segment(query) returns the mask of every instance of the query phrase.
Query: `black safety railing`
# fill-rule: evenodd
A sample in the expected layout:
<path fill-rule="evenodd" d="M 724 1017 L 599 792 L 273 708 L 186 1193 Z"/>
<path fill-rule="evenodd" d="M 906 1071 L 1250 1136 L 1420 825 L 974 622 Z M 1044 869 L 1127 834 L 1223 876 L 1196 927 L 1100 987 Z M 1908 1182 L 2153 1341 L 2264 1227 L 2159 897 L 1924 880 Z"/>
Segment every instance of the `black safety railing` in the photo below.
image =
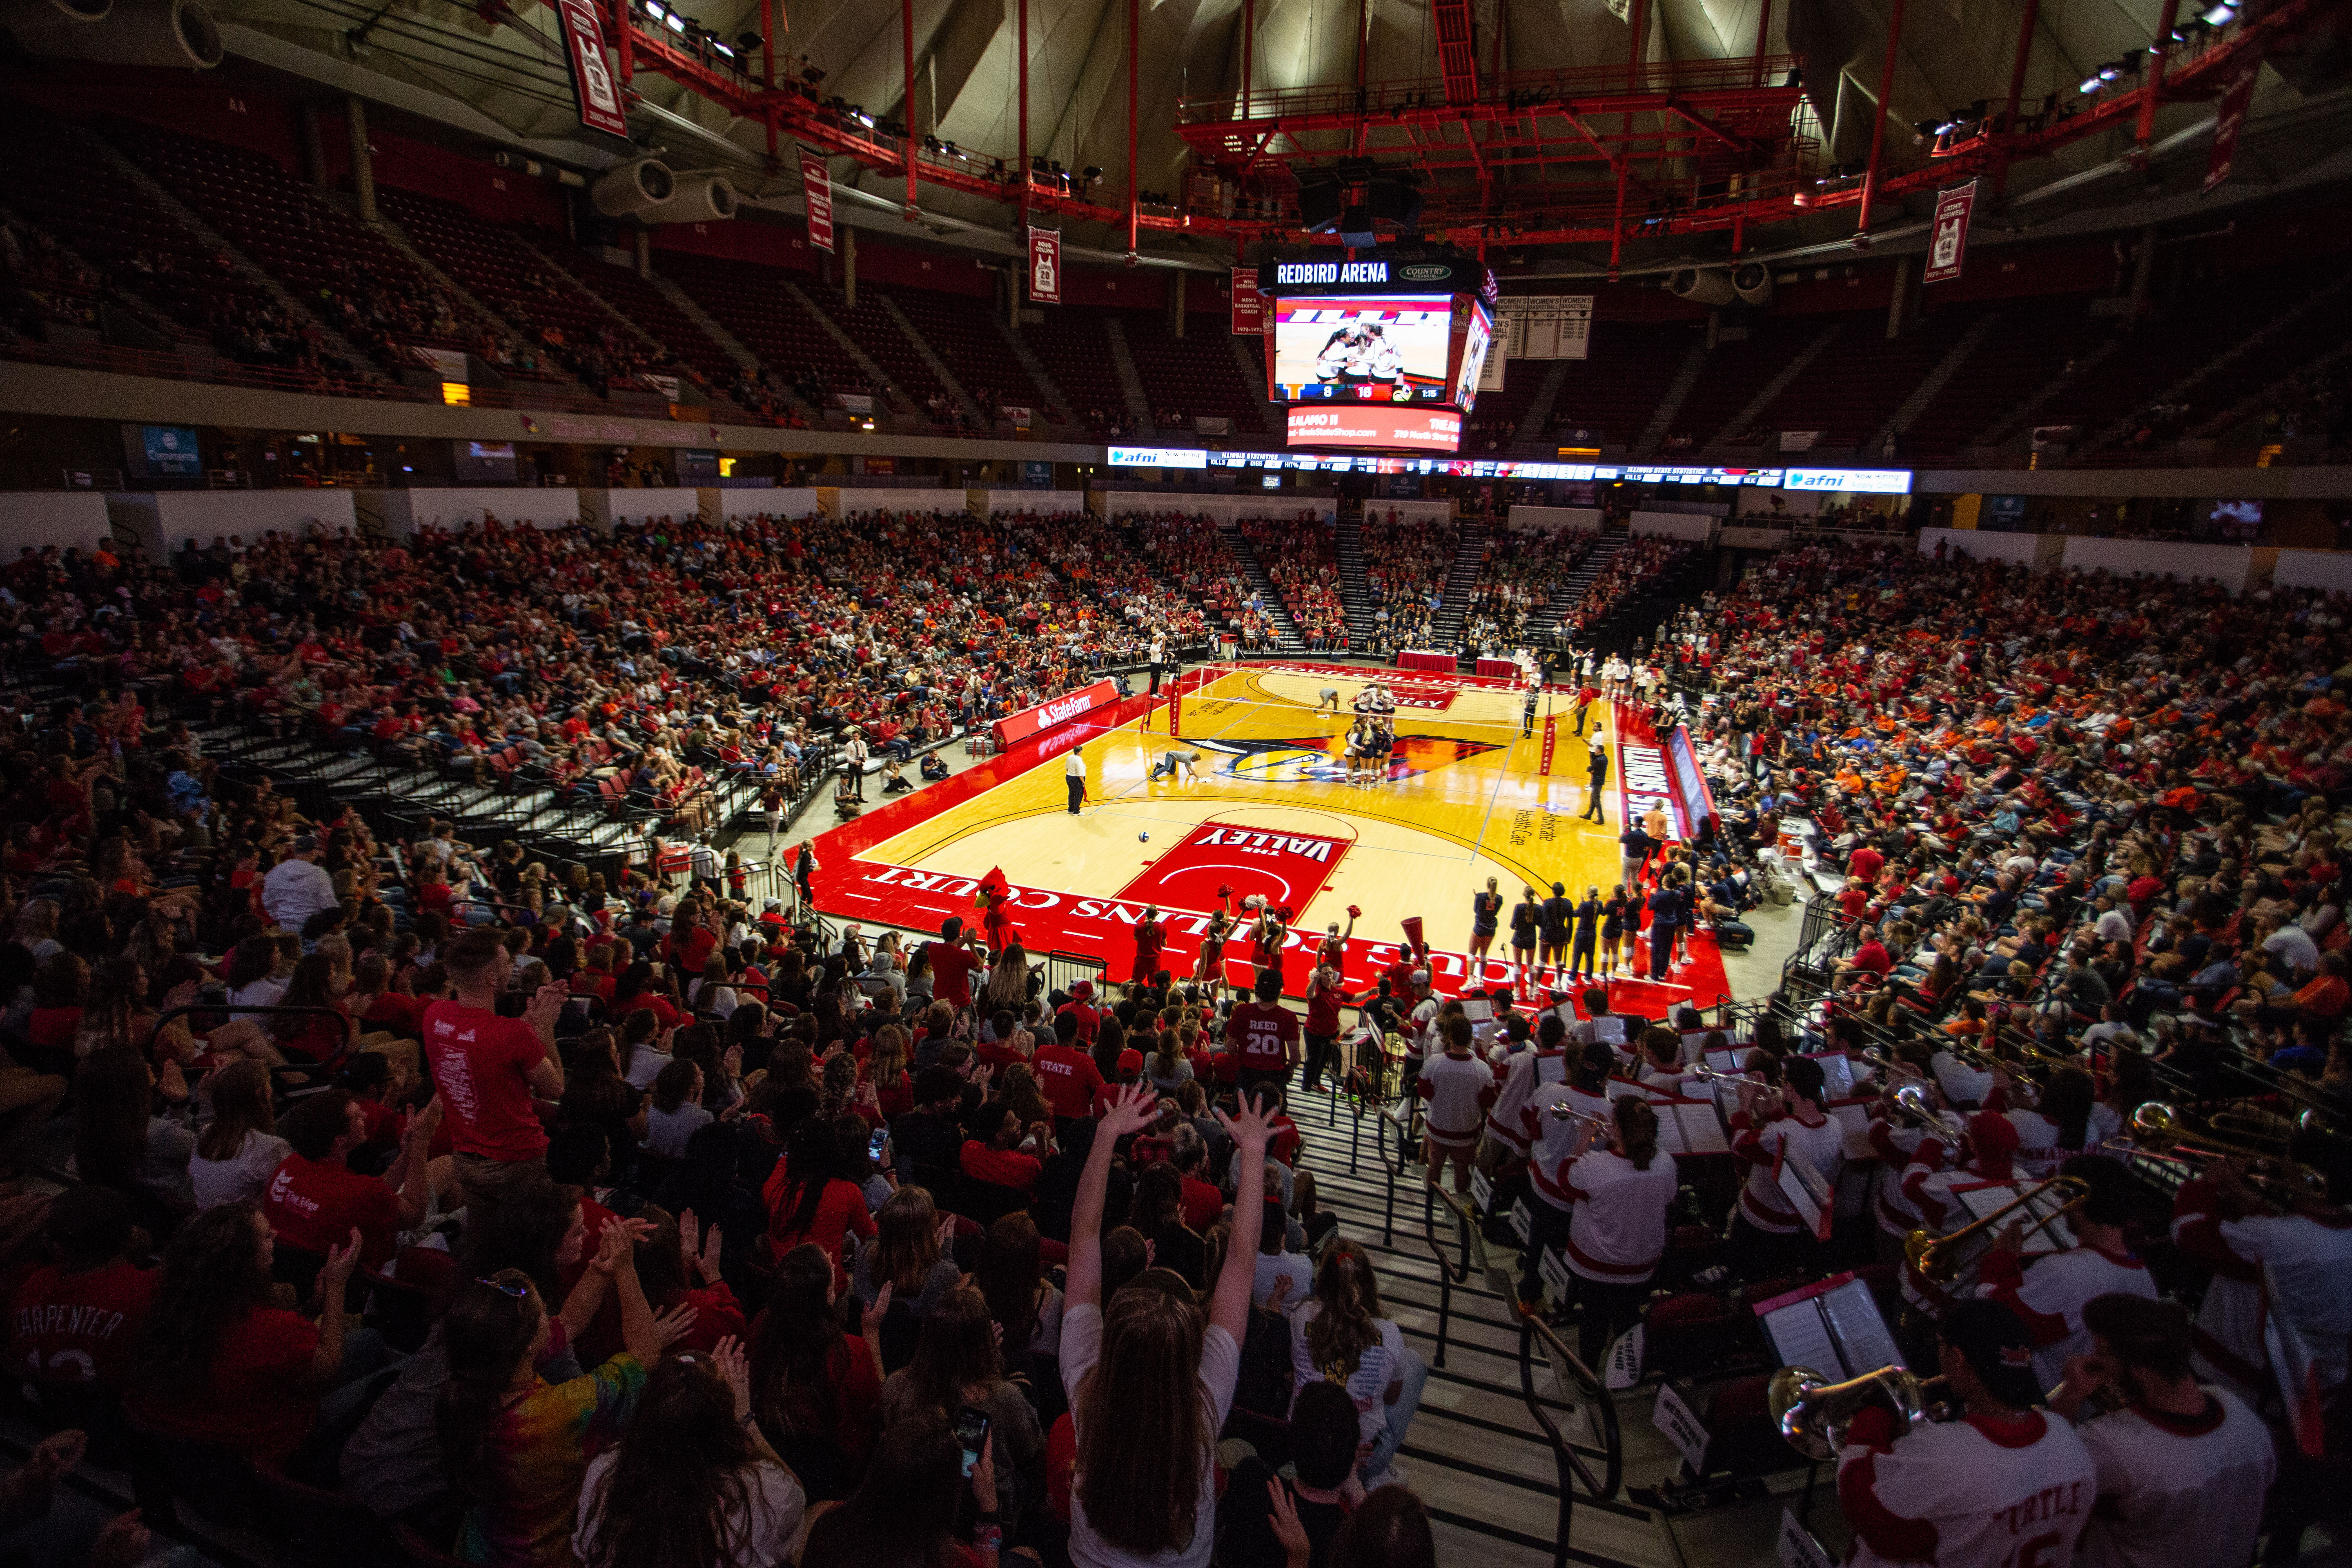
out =
<path fill-rule="evenodd" d="M 1552 1449 L 1557 1477 L 1557 1519 L 1552 1557 L 1554 1568 L 1568 1568 L 1574 1510 L 1580 1488 L 1593 1500 L 1613 1499 L 1622 1481 L 1622 1442 L 1614 1397 L 1603 1383 L 1538 1314 L 1522 1312 L 1517 1357 L 1522 1400 Z M 1535 1350 L 1538 1341 L 1561 1381 L 1573 1384 L 1580 1406 L 1592 1412 L 1601 1446 L 1601 1472 L 1596 1478 L 1585 1450 L 1570 1443 L 1535 1387 Z"/>
<path fill-rule="evenodd" d="M 1455 1285 L 1465 1283 L 1474 1270 L 1484 1267 L 1484 1247 L 1476 1211 L 1468 1201 L 1432 1183 L 1424 1183 L 1423 1237 L 1440 1272 L 1440 1303 L 1434 1349 L 1430 1363 L 1435 1368 L 1444 1368 L 1450 1329 L 1451 1294 Z M 1437 1209 L 1441 1204 L 1452 1214 L 1456 1233 L 1452 1245 L 1459 1257 L 1448 1258 L 1448 1243 L 1440 1240 Z"/>

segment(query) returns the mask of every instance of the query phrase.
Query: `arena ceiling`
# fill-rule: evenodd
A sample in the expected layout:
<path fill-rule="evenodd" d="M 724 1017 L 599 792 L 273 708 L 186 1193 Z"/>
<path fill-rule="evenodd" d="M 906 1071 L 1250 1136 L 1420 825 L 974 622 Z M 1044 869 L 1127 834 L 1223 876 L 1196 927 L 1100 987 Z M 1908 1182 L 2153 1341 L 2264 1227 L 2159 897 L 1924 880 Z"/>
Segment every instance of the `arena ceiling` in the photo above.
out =
<path fill-rule="evenodd" d="M 1439 26 L 1467 4 L 1478 70 L 1485 74 L 1623 67 L 1633 58 L 1633 18 L 1644 17 L 1642 58 L 1654 66 L 1791 55 L 1802 59 L 1801 98 L 1785 111 L 1818 164 L 1857 163 L 1867 155 L 1894 0 L 1028 0 L 1030 151 L 1072 171 L 1102 170 L 1096 200 L 1123 207 L 1128 185 L 1129 16 L 1137 17 L 1137 185 L 1148 191 L 1180 193 L 1195 155 L 1176 129 L 1180 103 L 1239 110 L 1245 54 L 1254 101 L 1297 88 L 1439 80 Z M 624 155 L 617 142 L 583 133 L 574 110 L 554 12 L 536 0 L 464 6 L 431 0 L 215 0 L 231 57 L 356 91 L 494 142 L 590 170 Z M 824 73 L 821 90 L 984 159 L 1015 160 L 1020 0 L 914 0 L 911 95 L 901 6 L 884 0 L 772 0 L 779 76 L 806 65 Z M 2035 15 L 2021 101 L 2069 98 L 2099 66 L 2147 47 L 2167 9 L 2162 0 L 1905 0 L 1885 145 L 1890 170 L 1926 163 L 1927 142 L 1914 130 L 1981 100 L 2002 100 L 2029 5 Z M 2013 223 L 2135 221 L 2131 207 L 2174 205 L 2199 183 L 2215 109 L 2210 97 L 2158 109 L 2151 171 L 2114 179 L 2130 133 L 2104 132 L 2015 167 L 2007 181 Z M 2352 174 L 2342 12 L 2263 70 L 2241 153 L 2242 189 Z M 767 131 L 673 79 L 639 71 L 632 132 L 677 167 L 722 169 L 755 200 L 797 212 L 798 176 L 766 160 Z M 1008 245 L 1014 216 L 1002 201 L 925 184 L 919 203 L 934 232 Z M 1852 211 L 1801 216 L 1745 236 L 1750 251 L 1833 241 L 1854 226 Z M 724 39 L 761 30 L 762 0 L 684 0 L 684 15 Z M 1628 246 L 1626 265 L 1728 254 L 1727 236 L 1688 234 Z M 873 209 L 899 221 L 903 179 L 835 159 L 834 180 L 871 194 Z M 1140 248 L 1163 258 L 1231 258 L 1232 239 L 1150 231 Z M 1517 190 L 1562 177 L 1559 169 L 1496 169 L 1487 199 L 1507 211 Z M 1374 124 L 1356 149 L 1389 165 L 1416 161 L 1414 149 Z M 1064 222 L 1074 247 L 1124 251 L 1123 226 Z M 1593 247 L 1553 247 L 1540 259 L 1590 263 Z M 1284 160 L 1267 160 L 1251 180 L 1285 182 Z M 2200 15 L 2200 0 L 2180 0 L 2180 26 Z M 1467 177 L 1450 171 L 1432 176 L 1436 190 Z"/>

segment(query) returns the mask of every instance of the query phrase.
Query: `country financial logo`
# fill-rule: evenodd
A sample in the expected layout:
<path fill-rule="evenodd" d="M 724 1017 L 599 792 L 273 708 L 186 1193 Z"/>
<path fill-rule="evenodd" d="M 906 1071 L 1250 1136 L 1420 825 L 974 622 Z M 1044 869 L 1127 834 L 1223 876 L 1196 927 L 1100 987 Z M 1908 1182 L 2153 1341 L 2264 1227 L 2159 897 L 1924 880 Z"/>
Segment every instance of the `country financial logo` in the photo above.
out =
<path fill-rule="evenodd" d="M 1270 783 L 1348 782 L 1343 736 L 1316 736 L 1292 739 L 1234 740 L 1186 738 L 1183 743 L 1226 758 L 1214 771 L 1228 777 Z M 1496 743 L 1454 738 L 1398 735 L 1386 765 L 1386 777 L 1391 781 L 1414 777 L 1449 764 L 1498 750 Z"/>

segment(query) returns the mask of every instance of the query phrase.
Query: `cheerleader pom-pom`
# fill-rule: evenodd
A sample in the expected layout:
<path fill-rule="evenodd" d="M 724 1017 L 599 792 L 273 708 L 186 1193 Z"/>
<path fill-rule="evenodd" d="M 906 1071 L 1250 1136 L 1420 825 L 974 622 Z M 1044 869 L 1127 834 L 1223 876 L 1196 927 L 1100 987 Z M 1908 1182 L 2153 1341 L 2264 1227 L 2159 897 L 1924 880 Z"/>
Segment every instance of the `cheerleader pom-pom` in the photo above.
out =
<path fill-rule="evenodd" d="M 1351 920 L 1359 919 L 1361 915 L 1360 907 L 1352 903 L 1347 907 L 1347 913 Z"/>

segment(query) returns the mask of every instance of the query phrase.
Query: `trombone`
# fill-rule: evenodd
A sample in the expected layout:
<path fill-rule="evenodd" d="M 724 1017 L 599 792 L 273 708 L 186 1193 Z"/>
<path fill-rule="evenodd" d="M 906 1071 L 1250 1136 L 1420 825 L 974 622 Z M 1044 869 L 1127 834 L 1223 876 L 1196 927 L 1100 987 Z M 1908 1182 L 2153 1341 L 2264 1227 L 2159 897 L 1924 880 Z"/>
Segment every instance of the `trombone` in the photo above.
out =
<path fill-rule="evenodd" d="M 1927 1400 L 1926 1390 L 1942 1379 L 1922 1379 L 1903 1366 L 1892 1364 L 1836 1384 L 1811 1368 L 1791 1365 L 1774 1372 L 1768 1384 L 1768 1408 L 1779 1434 L 1794 1448 L 1811 1461 L 1826 1463 L 1837 1458 L 1847 1426 L 1862 1410 L 1873 1405 L 1889 1405 L 1910 1429 L 1943 1418 L 1942 1408 Z"/>
<path fill-rule="evenodd" d="M 1923 1228 L 1914 1229 L 1905 1242 L 1906 1259 L 1924 1279 L 1939 1283 L 1948 1282 L 1958 1274 L 1962 1261 L 1959 1253 L 1960 1245 L 1991 1230 L 2020 1208 L 2032 1214 L 2031 1206 L 2038 1197 L 2057 1189 L 2066 1200 L 2055 1212 L 2039 1218 L 2032 1229 L 2042 1230 L 2080 1208 L 2091 1195 L 2090 1184 L 2075 1177 L 2056 1176 L 2034 1184 L 1991 1213 L 1940 1237 Z"/>
<path fill-rule="evenodd" d="M 2186 1118 L 2170 1104 L 2147 1100 L 2134 1111 L 2131 1128 L 2155 1152 L 2246 1160 L 2270 1169 L 2248 1173 L 2246 1180 L 2268 1200 L 2284 1205 L 2298 1197 L 2326 1197 L 2326 1178 L 2318 1171 L 2288 1157 L 2294 1124 L 2257 1125 L 2255 1113 L 2222 1110 L 2210 1117 Z"/>
<path fill-rule="evenodd" d="M 1909 1117 L 1922 1129 L 1933 1127 L 1953 1136 L 1965 1135 L 1966 1121 L 1957 1112 L 1937 1108 L 1930 1099 L 1925 1082 L 1911 1080 L 1896 1086 L 1889 1096 L 1895 1112 Z"/>

